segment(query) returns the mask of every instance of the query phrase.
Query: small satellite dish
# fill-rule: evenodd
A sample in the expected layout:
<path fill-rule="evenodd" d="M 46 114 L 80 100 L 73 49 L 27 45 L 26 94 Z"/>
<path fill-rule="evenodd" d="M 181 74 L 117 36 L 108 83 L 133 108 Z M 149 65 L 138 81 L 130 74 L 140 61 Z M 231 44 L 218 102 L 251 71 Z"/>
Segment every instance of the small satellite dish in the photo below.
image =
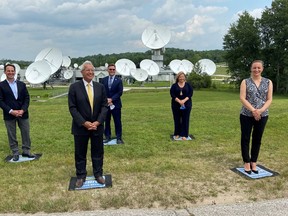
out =
<path fill-rule="evenodd" d="M 187 73 L 191 73 L 194 67 L 193 63 L 188 60 L 184 59 L 182 61 L 182 65 L 184 69 Z"/>
<path fill-rule="evenodd" d="M 79 67 L 77 63 L 74 63 L 73 67 L 76 69 Z"/>
<path fill-rule="evenodd" d="M 52 72 L 51 74 L 52 74 L 58 71 L 58 70 L 61 66 L 62 65 L 63 57 L 61 50 L 60 50 L 57 48 L 46 48 L 39 52 L 40 53 L 36 56 L 35 61 L 35 62 L 43 60 L 46 60 L 49 64 L 51 68 Z"/>
<path fill-rule="evenodd" d="M 71 63 L 71 58 L 70 60 L 69 56 L 63 56 L 62 65 L 64 67 L 68 68 L 69 67 Z"/>
<path fill-rule="evenodd" d="M 142 40 L 143 44 L 149 48 L 154 49 L 159 49 L 165 46 L 170 40 L 171 36 L 171 32 L 166 28 L 161 26 L 155 25 L 154 25 L 146 28 L 142 34 Z"/>
<path fill-rule="evenodd" d="M 64 70 L 64 75 L 63 75 L 66 80 L 70 79 L 70 77 L 71 79 L 73 75 L 73 71 L 71 70 L 66 70 L 65 72 Z"/>
<path fill-rule="evenodd" d="M 50 64 L 45 60 L 42 60 L 34 62 L 33 63 L 29 65 L 27 69 L 26 68 L 25 76 L 28 82 L 32 84 L 39 84 L 44 82 L 47 81 L 52 73 L 52 70 Z"/>
<path fill-rule="evenodd" d="M 182 71 L 186 74 L 191 72 L 193 68 L 193 64 L 188 60 L 182 60 L 182 61 L 178 59 L 173 59 L 175 60 L 172 60 L 169 64 L 170 69 L 176 74 L 177 74 L 181 71 Z"/>
<path fill-rule="evenodd" d="M 134 62 L 128 59 L 120 59 L 118 60 L 117 60 L 115 64 L 117 72 L 122 75 L 125 76 L 129 76 L 130 74 L 131 69 L 136 69 L 136 66 Z"/>
<path fill-rule="evenodd" d="M 198 64 L 201 71 L 201 73 L 208 73 L 206 74 L 210 75 L 214 74 L 216 70 L 216 66 L 214 62 L 212 60 L 208 59 L 202 59 L 198 61 L 197 64 Z"/>
<path fill-rule="evenodd" d="M 131 69 L 131 75 L 138 81 L 145 81 L 148 77 L 148 72 L 146 70 L 142 69 Z"/>
<path fill-rule="evenodd" d="M 1 81 L 4 81 L 6 78 L 6 74 L 4 72 L 1 76 Z"/>
<path fill-rule="evenodd" d="M 16 76 L 20 71 L 22 69 L 20 67 L 17 63 L 13 63 L 13 64 L 15 67 Z"/>
<path fill-rule="evenodd" d="M 110 64 L 106 63 L 105 64 L 105 68 L 108 68 L 108 65 Z"/>
<path fill-rule="evenodd" d="M 158 74 L 160 71 L 160 69 L 158 65 L 153 61 L 149 59 L 145 59 L 141 61 L 140 64 L 140 68 L 147 71 L 150 76 L 158 75 Z"/>
<path fill-rule="evenodd" d="M 0 65 L 0 70 L 4 70 L 4 65 Z"/>

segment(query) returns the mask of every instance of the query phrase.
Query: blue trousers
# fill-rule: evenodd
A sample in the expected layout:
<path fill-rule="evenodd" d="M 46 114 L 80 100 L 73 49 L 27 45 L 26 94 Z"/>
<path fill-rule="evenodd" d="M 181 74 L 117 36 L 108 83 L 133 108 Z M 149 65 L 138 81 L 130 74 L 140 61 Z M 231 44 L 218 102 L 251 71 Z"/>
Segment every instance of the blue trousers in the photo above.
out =
<path fill-rule="evenodd" d="M 248 163 L 253 162 L 257 162 L 258 157 L 260 149 L 262 137 L 268 118 L 268 117 L 269 116 L 263 117 L 258 121 L 255 120 L 254 117 L 245 116 L 240 114 L 241 135 L 241 150 L 243 162 Z M 252 132 L 252 139 L 251 154 L 249 154 L 249 147 L 251 132 Z"/>
<path fill-rule="evenodd" d="M 105 122 L 105 128 L 104 133 L 106 138 L 110 137 L 111 139 L 111 116 L 113 116 L 114 123 L 115 129 L 115 131 L 117 139 L 122 139 L 122 130 L 121 113 L 121 109 L 119 108 L 115 108 L 112 110 L 108 110 Z"/>

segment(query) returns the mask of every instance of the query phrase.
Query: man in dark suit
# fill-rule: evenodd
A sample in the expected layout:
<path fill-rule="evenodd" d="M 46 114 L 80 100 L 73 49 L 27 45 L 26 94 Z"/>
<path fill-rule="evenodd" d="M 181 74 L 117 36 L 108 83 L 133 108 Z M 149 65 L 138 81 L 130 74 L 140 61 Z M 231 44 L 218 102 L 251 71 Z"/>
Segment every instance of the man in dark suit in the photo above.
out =
<path fill-rule="evenodd" d="M 117 144 L 122 144 L 124 143 L 122 139 L 122 132 L 121 111 L 122 105 L 121 101 L 121 97 L 123 93 L 123 84 L 121 79 L 115 76 L 116 71 L 116 67 L 115 64 L 109 64 L 108 66 L 108 70 L 109 76 L 106 77 L 102 79 L 102 82 L 105 87 L 106 93 L 107 93 L 108 103 L 109 108 L 105 122 L 105 138 L 104 142 L 109 142 L 111 139 L 111 125 L 110 123 L 111 119 L 111 115 L 113 116 L 115 128 L 115 131 L 117 139 Z"/>
<path fill-rule="evenodd" d="M 19 153 L 17 137 L 16 132 L 16 124 L 18 124 L 19 129 L 20 127 L 22 142 L 22 156 L 25 157 L 33 158 L 36 156 L 30 153 L 31 146 L 30 133 L 30 129 L 29 116 L 28 109 L 30 101 L 30 97 L 27 89 L 26 84 L 16 79 L 15 76 L 16 73 L 14 64 L 6 64 L 4 67 L 4 72 L 6 76 L 6 80 L 0 82 L 0 106 L 3 110 L 3 116 L 7 132 L 9 143 L 10 148 L 13 154 L 13 161 L 19 161 Z"/>
<path fill-rule="evenodd" d="M 89 138 L 91 142 L 91 154 L 93 173 L 97 182 L 101 184 L 105 184 L 105 179 L 102 177 L 103 173 L 103 160 L 104 152 L 103 141 L 104 123 L 108 108 L 107 107 L 107 99 L 104 86 L 101 84 L 93 81 L 94 75 L 94 66 L 89 60 L 83 63 L 81 71 L 83 79 L 72 84 L 69 89 L 68 98 L 69 111 L 70 111 L 72 118 L 72 134 L 74 135 L 75 157 L 75 163 L 77 179 L 76 183 L 76 187 L 82 187 L 86 179 L 87 172 L 86 167 L 86 158 Z"/>

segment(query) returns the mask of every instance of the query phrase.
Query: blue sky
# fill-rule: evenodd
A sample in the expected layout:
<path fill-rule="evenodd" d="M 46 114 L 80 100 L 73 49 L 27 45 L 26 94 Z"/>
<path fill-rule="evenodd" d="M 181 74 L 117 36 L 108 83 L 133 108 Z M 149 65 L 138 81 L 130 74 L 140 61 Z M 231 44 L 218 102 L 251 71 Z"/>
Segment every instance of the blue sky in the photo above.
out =
<path fill-rule="evenodd" d="M 265 7 L 271 8 L 272 0 L 155 0 L 77 0 L 72 1 L 60 0 L 0 0 L 0 59 L 26 60 L 33 61 L 41 50 L 48 47 L 54 47 L 60 49 L 65 56 L 76 57 L 83 57 L 89 55 L 129 52 L 144 52 L 150 49 L 143 44 L 141 37 L 146 28 L 152 25 L 159 25 L 168 29 L 171 34 L 171 40 L 164 46 L 183 49 L 202 50 L 223 49 L 223 37 L 227 32 L 231 23 L 237 20 L 238 14 L 246 10 L 254 17 L 261 17 L 261 13 Z"/>

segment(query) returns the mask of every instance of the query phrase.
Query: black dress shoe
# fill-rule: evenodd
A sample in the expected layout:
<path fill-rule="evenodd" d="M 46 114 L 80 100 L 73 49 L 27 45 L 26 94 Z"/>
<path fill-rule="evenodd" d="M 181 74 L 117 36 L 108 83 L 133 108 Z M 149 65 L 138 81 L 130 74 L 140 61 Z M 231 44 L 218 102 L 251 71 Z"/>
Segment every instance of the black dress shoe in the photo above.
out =
<path fill-rule="evenodd" d="M 13 155 L 13 161 L 18 161 L 19 159 L 19 155 Z"/>
<path fill-rule="evenodd" d="M 123 139 L 117 139 L 116 143 L 119 144 L 123 144 L 125 143 L 121 140 Z"/>
<path fill-rule="evenodd" d="M 81 188 L 83 185 L 85 181 L 86 180 L 82 178 L 78 178 L 80 179 L 77 179 L 76 184 L 75 183 L 76 188 Z"/>
<path fill-rule="evenodd" d="M 105 179 L 101 176 L 97 177 L 95 177 L 95 180 L 100 184 L 105 184 Z"/>
<path fill-rule="evenodd" d="M 250 174 L 251 174 L 251 170 L 245 170 L 244 168 L 245 173 Z"/>
<path fill-rule="evenodd" d="M 33 154 L 29 153 L 22 153 L 23 158 L 24 157 L 33 158 L 37 157 Z"/>
<path fill-rule="evenodd" d="M 111 139 L 112 138 L 108 137 L 102 141 L 104 142 L 102 143 L 108 143 Z"/>
<path fill-rule="evenodd" d="M 252 172 L 256 174 L 260 173 L 259 172 L 258 170 L 253 170 L 252 168 Z"/>

